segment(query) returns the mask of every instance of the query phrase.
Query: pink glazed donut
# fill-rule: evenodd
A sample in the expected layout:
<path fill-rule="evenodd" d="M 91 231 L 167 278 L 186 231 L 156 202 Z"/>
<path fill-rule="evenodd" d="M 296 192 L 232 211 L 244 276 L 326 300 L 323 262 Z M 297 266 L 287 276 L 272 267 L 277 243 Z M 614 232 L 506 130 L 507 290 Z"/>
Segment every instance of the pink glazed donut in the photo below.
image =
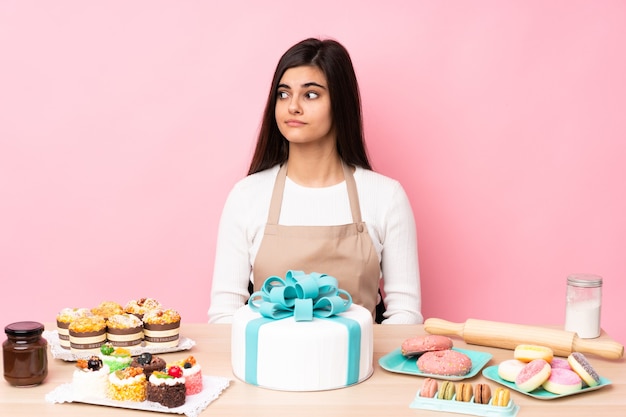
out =
<path fill-rule="evenodd" d="M 530 392 L 539 387 L 550 377 L 551 371 L 550 363 L 543 359 L 535 359 L 525 365 L 520 372 L 515 380 L 515 384 L 521 391 Z"/>
<path fill-rule="evenodd" d="M 470 372 L 472 365 L 471 359 L 464 353 L 454 350 L 449 349 L 447 350 L 433 351 L 424 353 L 417 361 L 417 367 L 421 372 L 431 374 L 451 376 L 462 376 L 467 374 Z"/>
<path fill-rule="evenodd" d="M 553 368 L 549 378 L 542 385 L 545 390 L 554 394 L 569 394 L 578 391 L 582 388 L 582 379 L 572 370 L 561 368 Z"/>

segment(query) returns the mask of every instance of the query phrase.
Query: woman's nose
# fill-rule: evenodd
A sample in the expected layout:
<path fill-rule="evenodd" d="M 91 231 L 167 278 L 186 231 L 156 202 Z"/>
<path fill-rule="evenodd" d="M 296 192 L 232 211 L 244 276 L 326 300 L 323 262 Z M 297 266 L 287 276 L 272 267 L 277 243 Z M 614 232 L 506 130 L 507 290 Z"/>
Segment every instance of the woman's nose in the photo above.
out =
<path fill-rule="evenodd" d="M 300 114 L 301 112 L 301 107 L 299 102 L 296 98 L 292 98 L 289 104 L 289 112 L 292 114 Z"/>

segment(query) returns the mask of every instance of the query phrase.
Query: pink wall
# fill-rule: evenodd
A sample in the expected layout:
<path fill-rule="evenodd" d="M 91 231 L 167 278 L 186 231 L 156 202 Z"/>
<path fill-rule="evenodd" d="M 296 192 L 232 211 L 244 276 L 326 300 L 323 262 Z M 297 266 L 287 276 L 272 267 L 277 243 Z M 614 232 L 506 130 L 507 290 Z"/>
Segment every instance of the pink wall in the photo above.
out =
<path fill-rule="evenodd" d="M 186 321 L 206 321 L 218 219 L 226 193 L 246 171 L 275 61 L 287 47 L 307 36 L 335 37 L 350 49 L 362 87 L 368 144 L 376 170 L 402 181 L 411 199 L 417 220 L 425 316 L 460 321 L 471 318 L 528 323 L 564 323 L 566 275 L 580 270 L 604 276 L 603 327 L 622 342 L 626 342 L 623 305 L 626 292 L 626 163 L 626 54 L 626 7 L 623 1 L 464 1 L 452 2 L 323 0 L 313 3 L 236 1 L 32 2 L 4 1 L 0 5 L 0 270 L 3 292 L 0 313 L 2 324 L 25 319 L 52 321 L 60 307 L 91 306 L 104 299 L 125 300 L 150 295 L 181 311 Z"/>

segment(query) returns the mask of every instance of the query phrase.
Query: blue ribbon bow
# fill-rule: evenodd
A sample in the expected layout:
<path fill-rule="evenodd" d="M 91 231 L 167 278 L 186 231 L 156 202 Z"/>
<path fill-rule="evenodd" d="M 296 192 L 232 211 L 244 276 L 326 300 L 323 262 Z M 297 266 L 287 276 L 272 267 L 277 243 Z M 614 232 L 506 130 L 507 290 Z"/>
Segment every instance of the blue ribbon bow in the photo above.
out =
<path fill-rule="evenodd" d="M 326 318 L 343 312 L 350 308 L 353 299 L 348 292 L 338 288 L 338 280 L 331 276 L 314 272 L 307 274 L 302 271 L 288 270 L 285 279 L 276 276 L 272 276 L 266 279 L 261 289 L 250 296 L 248 304 L 253 311 L 258 312 L 264 317 L 272 319 L 282 319 L 293 315 L 295 321 L 310 321 L 315 317 Z"/>

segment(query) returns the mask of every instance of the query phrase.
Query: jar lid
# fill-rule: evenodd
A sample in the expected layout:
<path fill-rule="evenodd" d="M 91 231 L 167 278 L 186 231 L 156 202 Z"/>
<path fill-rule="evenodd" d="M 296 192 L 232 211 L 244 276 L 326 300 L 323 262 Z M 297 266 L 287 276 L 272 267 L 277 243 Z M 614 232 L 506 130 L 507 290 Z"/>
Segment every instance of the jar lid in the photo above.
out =
<path fill-rule="evenodd" d="M 569 276 L 568 276 L 567 280 L 568 284 L 579 287 L 602 287 L 602 277 L 596 275 L 588 274 L 574 274 Z"/>
<path fill-rule="evenodd" d="M 5 334 L 12 336 L 21 336 L 26 337 L 30 336 L 39 335 L 43 333 L 44 329 L 44 325 L 38 322 L 32 321 L 23 321 L 9 324 L 5 328 Z"/>

